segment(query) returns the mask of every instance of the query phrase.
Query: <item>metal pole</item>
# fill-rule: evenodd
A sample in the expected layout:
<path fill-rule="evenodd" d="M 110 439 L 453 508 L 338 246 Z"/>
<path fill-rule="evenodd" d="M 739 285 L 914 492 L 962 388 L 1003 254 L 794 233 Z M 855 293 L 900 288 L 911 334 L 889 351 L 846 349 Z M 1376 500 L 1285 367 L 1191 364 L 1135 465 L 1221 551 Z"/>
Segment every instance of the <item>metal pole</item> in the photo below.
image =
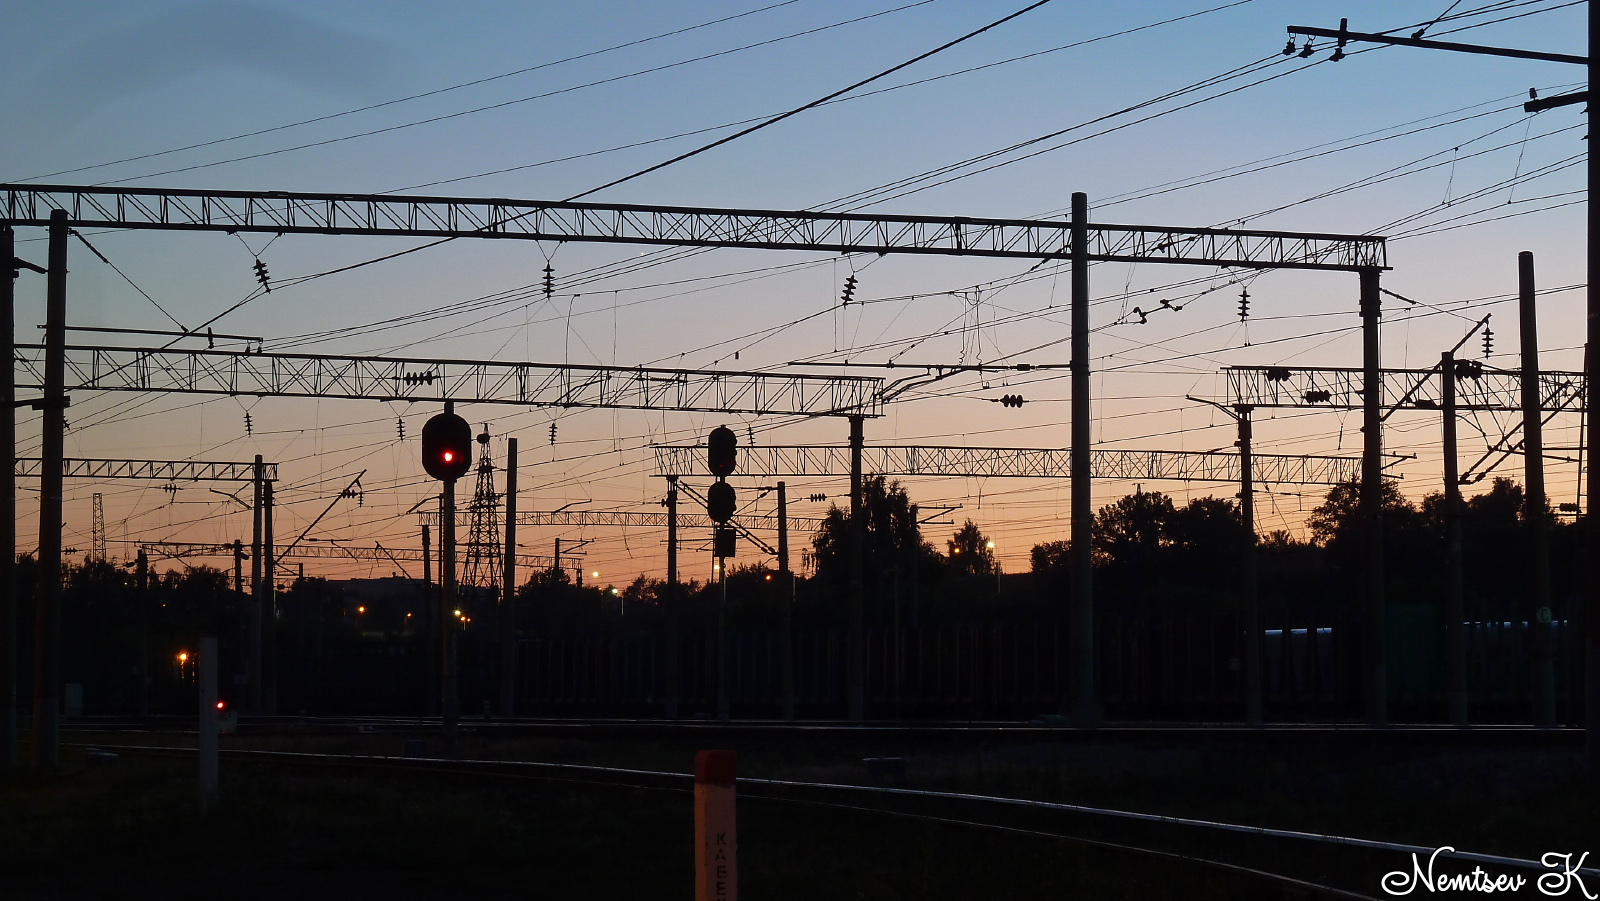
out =
<path fill-rule="evenodd" d="M 438 643 L 431 634 L 441 621 L 438 615 L 439 605 L 432 579 L 432 556 L 429 525 L 423 523 L 422 530 L 423 581 L 424 594 L 421 626 L 425 651 L 425 715 L 430 717 L 439 715 L 439 678 Z"/>
<path fill-rule="evenodd" d="M 1360 310 L 1363 339 L 1363 453 L 1360 503 L 1366 555 L 1364 586 L 1363 687 L 1364 707 L 1369 726 L 1386 725 L 1385 605 L 1384 584 L 1381 438 L 1382 387 L 1380 367 L 1379 328 L 1381 301 L 1379 290 L 1380 269 L 1368 268 L 1360 271 Z"/>
<path fill-rule="evenodd" d="M 1552 729 L 1555 725 L 1555 695 L 1550 616 L 1551 602 L 1548 535 L 1549 517 L 1544 474 L 1535 292 L 1534 258 L 1532 252 L 1524 251 L 1518 254 L 1520 335 L 1525 476 L 1524 518 L 1529 530 L 1531 596 L 1526 598 L 1524 605 L 1528 626 L 1531 701 L 1534 725 Z"/>
<path fill-rule="evenodd" d="M 1241 478 L 1241 506 L 1245 536 L 1244 573 L 1244 645 L 1246 720 L 1248 725 L 1259 726 L 1263 723 L 1262 698 L 1262 657 L 1258 586 L 1258 541 L 1255 527 L 1252 448 L 1253 432 L 1251 407 L 1242 405 L 1235 408 L 1239 439 Z M 1313 645 L 1308 640 L 1308 650 Z"/>
<path fill-rule="evenodd" d="M 48 251 L 45 386 L 42 408 L 41 496 L 39 521 L 39 554 L 37 565 L 32 765 L 37 769 L 54 769 L 59 762 L 60 670 L 60 604 L 62 584 L 61 548 L 65 407 L 67 403 L 64 389 L 67 243 L 69 232 L 65 210 L 51 212 L 48 234 Z"/>
<path fill-rule="evenodd" d="M 208 635 L 200 639 L 199 651 L 198 732 L 200 806 L 202 816 L 215 806 L 218 789 L 218 641 L 216 637 Z"/>
<path fill-rule="evenodd" d="M 455 555 L 456 547 L 455 524 L 455 480 L 445 480 L 441 497 L 441 593 L 440 620 L 442 644 L 441 654 L 443 730 L 448 754 L 454 753 L 459 711 L 459 701 L 456 652 L 457 647 L 456 634 L 459 625 L 453 615 L 456 593 Z M 450 412 L 451 404 L 446 404 L 446 411 Z"/>
<path fill-rule="evenodd" d="M 1585 754 L 1592 793 L 1600 789 L 1600 530 L 1594 519 L 1595 511 L 1600 510 L 1600 482 L 1590 474 L 1584 512 L 1587 541 L 1587 589 L 1582 598 L 1583 608 L 1579 612 L 1585 635 L 1584 672 L 1585 722 L 1586 735 Z M 1589 348 L 1600 348 L 1600 288 L 1590 278 L 1586 303 L 1586 343 Z M 1600 253 L 1596 250 L 1600 235 L 1600 209 L 1591 199 L 1587 207 L 1587 272 L 1600 272 Z M 1585 378 L 1587 397 L 1594 399 L 1596 387 L 1600 385 L 1600 351 L 1585 354 Z M 1591 468 L 1600 444 L 1600 416 L 1588 415 L 1584 440 Z M 1590 8 L 1588 26 L 1589 47 L 1600 47 L 1600 23 Z M 1591 191 L 1596 181 L 1596 170 L 1600 163 L 1592 151 L 1587 156 L 1587 184 Z M 1588 69 L 1592 89 L 1592 57 Z"/>
<path fill-rule="evenodd" d="M 515 612 L 516 580 L 517 452 L 517 438 L 510 437 L 507 444 L 504 564 L 504 591 L 499 622 L 500 630 L 500 698 L 501 716 L 508 718 L 513 717 L 515 708 L 516 636 L 516 617 Z"/>
<path fill-rule="evenodd" d="M 914 504 L 909 506 L 910 519 L 913 525 L 913 542 L 910 565 L 910 592 L 911 596 L 910 621 L 910 627 L 914 631 L 919 628 L 920 599 L 919 588 L 920 552 L 921 548 L 920 529 L 918 506 Z"/>
<path fill-rule="evenodd" d="M 677 503 L 678 499 L 677 480 L 669 477 L 669 488 L 666 498 L 668 519 L 666 604 L 667 610 L 665 707 L 667 719 L 677 718 L 679 705 L 679 626 L 680 606 L 677 553 L 678 543 Z"/>
<path fill-rule="evenodd" d="M 1071 537 L 1073 556 L 1070 616 L 1072 720 L 1079 728 L 1093 728 L 1099 720 L 1094 681 L 1094 619 L 1092 565 L 1092 522 L 1090 457 L 1091 431 L 1089 333 L 1088 199 L 1079 191 L 1071 196 L 1071 461 Z"/>
<path fill-rule="evenodd" d="M 0 418 L 0 442 L 7 450 L 5 474 L 0 474 L 0 766 L 10 768 L 18 765 L 17 724 L 17 684 L 18 680 L 16 563 L 15 418 L 15 372 L 10 366 L 0 378 L 6 415 Z M 15 230 L 8 224 L 0 224 L 0 304 L 0 332 L 4 333 L 8 345 L 14 345 L 14 280 L 19 275 L 15 262 Z"/>
<path fill-rule="evenodd" d="M 242 541 L 237 539 L 233 542 L 234 558 L 234 590 L 242 598 L 244 597 L 242 572 L 244 555 Z"/>
<path fill-rule="evenodd" d="M 1454 727 L 1469 726 L 1466 662 L 1463 559 L 1461 528 L 1462 513 L 1458 459 L 1455 361 L 1453 352 L 1444 352 L 1441 357 L 1446 531 L 1448 562 L 1445 620 L 1446 684 L 1450 721 Z"/>
<path fill-rule="evenodd" d="M 784 721 L 793 721 L 795 717 L 792 620 L 794 581 L 790 568 L 787 516 L 786 483 L 779 480 L 777 487 L 779 529 L 778 534 L 779 623 L 781 711 Z"/>
<path fill-rule="evenodd" d="M 263 712 L 262 669 L 263 602 L 262 593 L 262 525 L 264 470 L 263 456 L 258 454 L 254 460 L 253 479 L 254 494 L 252 508 L 253 517 L 251 557 L 251 585 L 250 634 L 247 650 L 247 699 L 250 710 L 255 715 Z"/>
<path fill-rule="evenodd" d="M 141 548 L 137 551 L 135 577 L 135 596 L 139 614 L 140 630 L 138 672 L 139 679 L 138 712 L 141 716 L 148 715 L 151 677 L 149 639 L 150 601 L 148 590 L 148 582 L 149 570 L 147 553 Z"/>
<path fill-rule="evenodd" d="M 851 415 L 850 421 L 851 475 L 850 489 L 851 527 L 850 552 L 850 600 L 847 649 L 848 719 L 861 723 L 865 718 L 865 670 L 864 571 L 865 517 L 862 479 L 863 415 Z"/>
<path fill-rule="evenodd" d="M 277 714 L 276 597 L 276 564 L 274 534 L 274 483 L 270 480 L 263 480 L 263 574 L 262 613 L 264 624 L 262 635 L 262 693 L 263 713 L 270 716 Z"/>
<path fill-rule="evenodd" d="M 726 569 L 726 557 L 717 555 L 720 596 L 717 617 L 716 642 L 716 703 L 718 720 L 725 722 L 729 720 L 729 693 L 727 670 L 726 608 L 727 604 Z"/>

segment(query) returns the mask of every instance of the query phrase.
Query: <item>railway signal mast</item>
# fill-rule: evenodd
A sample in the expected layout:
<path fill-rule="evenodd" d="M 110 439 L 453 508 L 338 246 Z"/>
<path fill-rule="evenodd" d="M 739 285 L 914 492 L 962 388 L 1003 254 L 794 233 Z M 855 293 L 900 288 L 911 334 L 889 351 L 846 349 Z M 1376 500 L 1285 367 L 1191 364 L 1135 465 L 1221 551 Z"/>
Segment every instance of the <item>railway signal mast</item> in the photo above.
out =
<path fill-rule="evenodd" d="M 472 437 L 470 425 L 454 411 L 452 402 L 446 401 L 444 412 L 431 417 L 424 427 L 421 441 L 423 466 L 428 475 L 444 483 L 440 501 L 441 585 L 440 623 L 442 640 L 441 675 L 443 728 L 447 745 L 453 747 L 459 713 L 456 625 L 450 614 L 455 608 L 456 581 L 455 482 L 469 471 L 472 461 Z"/>

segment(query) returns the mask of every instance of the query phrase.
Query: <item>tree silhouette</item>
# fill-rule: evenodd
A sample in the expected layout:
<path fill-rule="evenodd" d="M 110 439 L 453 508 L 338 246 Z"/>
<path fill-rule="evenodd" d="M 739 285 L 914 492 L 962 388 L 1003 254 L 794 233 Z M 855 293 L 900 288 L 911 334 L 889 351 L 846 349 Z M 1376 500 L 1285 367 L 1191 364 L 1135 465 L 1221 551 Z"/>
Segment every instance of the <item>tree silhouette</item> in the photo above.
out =
<path fill-rule="evenodd" d="M 990 541 L 971 520 L 967 519 L 964 524 L 947 543 L 948 555 L 948 566 L 955 572 L 973 575 L 993 575 L 996 571 L 997 562 Z"/>

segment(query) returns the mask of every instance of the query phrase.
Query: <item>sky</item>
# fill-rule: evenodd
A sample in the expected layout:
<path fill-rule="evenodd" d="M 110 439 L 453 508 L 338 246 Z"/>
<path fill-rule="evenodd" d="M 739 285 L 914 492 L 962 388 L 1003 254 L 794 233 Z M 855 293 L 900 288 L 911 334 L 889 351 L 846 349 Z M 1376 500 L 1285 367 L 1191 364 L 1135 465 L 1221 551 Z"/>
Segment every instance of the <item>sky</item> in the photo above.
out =
<path fill-rule="evenodd" d="M 1416 30 L 1440 39 L 1583 55 L 1586 7 L 1566 0 L 1323 2 L 1196 0 L 1093 5 L 1056 0 L 833 102 L 585 199 L 599 202 L 1058 219 L 1082 190 L 1093 222 L 1386 235 L 1390 240 L 1382 347 L 1385 366 L 1429 367 L 1488 313 L 1494 366 L 1517 366 L 1517 252 L 1534 252 L 1542 295 L 1538 332 L 1542 369 L 1581 369 L 1584 291 L 1583 106 L 1523 114 L 1521 101 L 1582 86 L 1579 66 L 1398 47 L 1355 47 L 1338 63 L 1321 40 L 1310 57 L 1282 55 L 1288 25 Z M 60 184 L 448 195 L 560 201 L 896 66 L 1027 5 L 955 0 L 521 3 L 12 3 L 0 15 L 11 41 L 0 61 L 0 181 Z M 84 230 L 115 270 L 74 241 L 69 252 L 69 324 L 80 326 L 187 329 L 249 299 L 215 323 L 216 331 L 263 338 L 265 351 L 835 373 L 951 364 L 1068 362 L 1068 268 L 1053 262 L 740 250 L 667 253 L 626 245 L 460 241 L 338 275 L 256 292 L 256 258 L 278 283 L 415 247 L 416 239 Z M 1232 420 L 1192 397 L 1226 400 L 1223 366 L 1359 366 L 1356 276 L 1104 263 L 1091 267 L 1094 444 L 1108 449 L 1231 449 Z M 438 491 L 421 471 L 417 435 L 437 405 L 279 398 L 254 399 L 105 393 L 73 396 L 66 451 L 72 457 L 278 461 L 279 543 L 300 534 L 359 472 L 361 498 L 340 500 L 306 538 L 402 548 L 421 542 L 413 506 Z M 521 510 L 658 511 L 665 484 L 654 474 L 649 444 L 698 442 L 719 423 L 760 444 L 845 444 L 845 421 L 643 411 L 521 409 L 480 404 L 459 411 L 496 438 L 519 437 Z M 1065 370 L 954 377 L 908 393 L 866 424 L 867 443 L 1065 448 L 1070 395 Z M 92 494 L 102 494 L 112 557 L 128 557 L 137 541 L 249 541 L 250 514 L 208 485 L 68 482 L 65 546 L 89 549 Z M 1026 570 L 1032 545 L 1068 537 L 1070 492 L 1065 480 L 903 479 L 922 506 L 959 505 L 952 524 L 923 527 L 938 547 L 968 517 L 991 536 L 1006 571 Z M 654 529 L 522 527 L 524 552 L 549 554 L 555 538 L 589 540 L 585 565 L 606 585 L 664 573 L 664 534 Z M 1255 449 L 1266 454 L 1360 454 L 1359 413 L 1261 411 Z M 1385 451 L 1414 457 L 1391 468 L 1412 500 L 1441 487 L 1438 415 L 1398 412 L 1386 425 Z M 1298 532 L 1325 488 L 1274 484 L 1258 497 L 1257 528 Z M 847 479 L 788 479 L 794 517 L 819 516 L 848 497 Z M 25 273 L 17 282 L 17 341 L 39 341 L 44 279 Z M 1479 458 L 1513 418 L 1463 418 L 1461 466 Z M 19 484 L 19 547 L 37 545 L 37 484 Z M 308 561 L 308 575 L 388 576 L 394 565 Z M 1544 439 L 1558 457 L 1578 444 L 1578 417 L 1557 416 Z M 1551 461 L 1552 501 L 1577 500 L 1577 465 Z M 773 513 L 767 480 L 733 477 L 750 512 Z M 712 574 L 705 536 L 686 536 L 684 578 Z M 1183 498 L 1236 493 L 1226 484 L 1141 484 Z M 38 414 L 19 411 L 19 456 L 38 454 Z M 43 230 L 22 228 L 19 255 L 44 263 Z M 1096 508 L 1137 486 L 1098 481 Z M 844 279 L 855 274 L 857 303 L 839 304 Z M 993 402 L 1008 392 L 1026 397 L 1021 409 Z M 1522 479 L 1520 457 L 1495 472 Z M 1477 336 L 1461 355 L 1485 358 Z M 742 563 L 767 560 L 745 544 Z"/>

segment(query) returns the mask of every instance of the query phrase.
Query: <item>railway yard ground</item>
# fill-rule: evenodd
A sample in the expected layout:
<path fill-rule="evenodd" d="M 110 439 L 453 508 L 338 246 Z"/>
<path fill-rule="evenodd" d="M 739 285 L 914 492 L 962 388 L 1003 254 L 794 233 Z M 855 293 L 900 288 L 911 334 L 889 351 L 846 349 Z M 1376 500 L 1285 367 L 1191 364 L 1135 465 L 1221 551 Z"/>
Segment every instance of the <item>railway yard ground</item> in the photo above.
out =
<path fill-rule="evenodd" d="M 224 737 L 219 804 L 201 816 L 192 751 L 193 721 L 80 722 L 67 732 L 67 763 L 57 775 L 7 774 L 0 783 L 0 896 L 8 898 L 422 898 L 655 897 L 691 894 L 693 823 L 688 773 L 696 750 L 727 747 L 738 752 L 739 791 L 740 889 L 750 898 L 1232 898 L 1387 897 L 1379 884 L 1385 872 L 1411 869 L 1411 853 L 1070 810 L 1022 807 L 949 794 L 1016 798 L 1519 858 L 1591 850 L 1600 836 L 1600 817 L 1581 778 L 1581 732 L 1520 730 L 1115 727 L 1093 731 L 1006 727 L 882 727 L 467 721 L 451 755 L 432 724 L 413 720 L 280 720 L 253 722 Z"/>

